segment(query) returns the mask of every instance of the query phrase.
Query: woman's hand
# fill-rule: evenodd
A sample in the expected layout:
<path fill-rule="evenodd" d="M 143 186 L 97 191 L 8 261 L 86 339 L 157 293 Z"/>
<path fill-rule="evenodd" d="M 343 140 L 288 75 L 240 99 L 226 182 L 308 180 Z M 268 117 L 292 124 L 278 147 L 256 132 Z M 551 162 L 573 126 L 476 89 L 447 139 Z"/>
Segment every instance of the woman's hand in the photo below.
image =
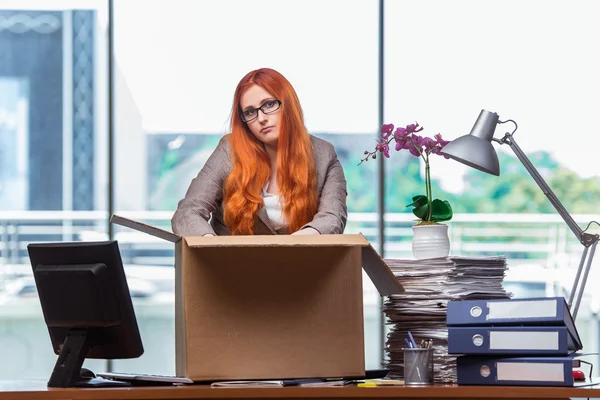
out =
<path fill-rule="evenodd" d="M 293 235 L 320 235 L 320 232 L 315 229 L 311 227 L 306 227 L 308 228 L 301 229 L 291 234 Z"/>

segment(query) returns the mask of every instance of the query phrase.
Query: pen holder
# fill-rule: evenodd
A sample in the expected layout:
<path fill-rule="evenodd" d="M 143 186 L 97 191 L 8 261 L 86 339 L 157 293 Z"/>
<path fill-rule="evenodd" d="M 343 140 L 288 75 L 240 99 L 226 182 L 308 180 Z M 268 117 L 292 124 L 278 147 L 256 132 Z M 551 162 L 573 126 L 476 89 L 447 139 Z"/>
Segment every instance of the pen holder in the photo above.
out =
<path fill-rule="evenodd" d="M 404 360 L 404 381 L 405 385 L 428 385 L 433 384 L 434 380 L 433 365 L 433 356 L 434 348 L 403 348 Z"/>

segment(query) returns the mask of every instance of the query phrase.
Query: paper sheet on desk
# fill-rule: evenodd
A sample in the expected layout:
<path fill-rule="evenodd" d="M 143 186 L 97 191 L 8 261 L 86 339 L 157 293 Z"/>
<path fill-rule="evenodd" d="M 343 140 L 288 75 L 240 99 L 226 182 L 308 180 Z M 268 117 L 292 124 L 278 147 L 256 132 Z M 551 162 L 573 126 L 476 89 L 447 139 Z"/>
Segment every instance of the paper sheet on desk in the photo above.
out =
<path fill-rule="evenodd" d="M 335 380 L 329 381 L 327 380 L 323 382 L 303 383 L 297 386 L 306 387 L 333 387 L 344 386 L 349 385 L 354 383 L 356 381 L 350 380 Z"/>
<path fill-rule="evenodd" d="M 211 383 L 211 387 L 284 387 L 283 381 L 273 380 L 269 381 L 265 380 L 266 381 L 229 381 L 217 382 Z"/>
<path fill-rule="evenodd" d="M 351 380 L 331 379 L 291 379 L 287 380 L 269 380 L 227 381 L 215 382 L 211 384 L 211 387 L 226 387 L 230 388 L 237 387 L 251 387 L 255 388 L 260 387 L 280 387 L 291 386 L 314 387 L 326 387 L 345 386 L 354 382 Z"/>
<path fill-rule="evenodd" d="M 583 381 L 578 381 L 574 383 L 574 387 L 586 387 L 600 385 L 600 377 L 592 377 L 591 379 L 587 378 L 585 382 Z"/>

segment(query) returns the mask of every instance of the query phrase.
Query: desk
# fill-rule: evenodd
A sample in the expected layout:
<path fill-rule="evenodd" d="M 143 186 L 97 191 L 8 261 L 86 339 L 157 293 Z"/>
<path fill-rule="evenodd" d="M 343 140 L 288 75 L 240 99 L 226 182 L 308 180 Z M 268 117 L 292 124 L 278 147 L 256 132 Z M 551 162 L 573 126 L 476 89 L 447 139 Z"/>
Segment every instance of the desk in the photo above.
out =
<path fill-rule="evenodd" d="M 103 388 L 97 389 L 47 389 L 45 381 L 0 381 L 0 400 L 94 400 L 98 399 L 123 400 L 212 399 L 250 399 L 254 400 L 265 399 L 365 399 L 369 398 L 380 399 L 488 399 L 557 399 L 580 398 L 600 398 L 600 387 L 576 388 L 522 387 L 437 385 L 429 387 L 370 387 L 364 388 L 353 386 L 344 387 L 310 388 L 291 387 L 281 388 L 212 388 L 202 385 L 166 387 Z"/>

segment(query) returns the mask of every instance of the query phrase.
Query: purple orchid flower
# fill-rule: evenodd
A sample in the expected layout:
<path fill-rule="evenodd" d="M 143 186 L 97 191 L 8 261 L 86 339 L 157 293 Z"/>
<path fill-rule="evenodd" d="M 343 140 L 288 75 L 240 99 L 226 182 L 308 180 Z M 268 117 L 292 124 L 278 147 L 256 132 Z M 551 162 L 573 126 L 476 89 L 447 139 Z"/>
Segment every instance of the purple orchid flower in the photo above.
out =
<path fill-rule="evenodd" d="M 392 124 L 385 124 L 381 126 L 381 135 L 376 141 L 375 151 L 366 150 L 362 159 L 359 165 L 368 160 L 376 158 L 376 153 L 381 152 L 386 158 L 390 158 L 390 144 L 394 139 L 396 152 L 406 148 L 414 157 L 421 158 L 425 165 L 425 182 L 426 194 L 412 198 L 420 198 L 419 203 L 415 202 L 408 206 L 413 206 L 413 213 L 424 222 L 429 222 L 437 223 L 441 221 L 446 221 L 452 218 L 452 210 L 448 201 L 444 201 L 437 199 L 433 199 L 430 172 L 430 154 L 442 155 L 441 150 L 450 142 L 443 139 L 439 133 L 432 137 L 421 136 L 417 134 L 425 129 L 415 122 L 404 127 L 396 127 Z M 422 207 L 422 198 L 426 199 L 426 207 Z M 445 158 L 450 158 L 444 155 Z"/>
<path fill-rule="evenodd" d="M 440 155 L 444 157 L 445 159 L 449 159 L 449 157 L 445 155 L 441 154 L 441 150 L 445 147 L 444 146 L 451 142 L 443 139 L 442 138 L 441 134 L 437 133 L 439 134 L 434 135 L 435 140 L 436 142 L 436 146 L 432 151 L 433 154 Z"/>
<path fill-rule="evenodd" d="M 398 127 L 394 133 L 394 138 L 397 142 L 399 141 L 403 141 L 409 136 L 409 132 L 404 128 L 402 127 Z"/>
<path fill-rule="evenodd" d="M 412 145 L 408 139 L 403 139 L 405 140 L 397 140 L 395 148 L 396 151 L 399 151 L 403 149 L 408 149 L 410 145 L 411 148 L 412 146 Z"/>
<path fill-rule="evenodd" d="M 382 136 L 386 141 L 389 137 L 394 128 L 394 124 L 383 124 L 381 128 L 381 134 L 383 134 Z"/>
<path fill-rule="evenodd" d="M 377 141 L 376 150 L 383 153 L 386 158 L 388 158 L 390 157 L 389 152 L 389 145 L 387 141 L 386 141 L 383 136 L 381 139 Z"/>
<path fill-rule="evenodd" d="M 438 146 L 438 142 L 432 138 L 428 137 L 424 137 L 426 138 L 423 138 L 423 145 L 425 149 L 426 152 L 430 153 L 435 151 Z"/>
<path fill-rule="evenodd" d="M 434 135 L 435 140 L 440 144 L 441 148 L 442 148 L 449 143 L 451 142 L 443 139 L 441 134 L 437 133 L 439 134 Z"/>
<path fill-rule="evenodd" d="M 412 134 L 411 138 L 413 143 L 409 143 L 409 145 L 407 148 L 412 155 L 418 157 L 420 157 L 423 150 L 424 142 L 424 138 L 418 135 Z"/>
<path fill-rule="evenodd" d="M 406 131 L 409 133 L 415 133 L 419 132 L 423 130 L 423 127 L 419 126 L 418 122 L 414 124 L 410 124 L 406 126 Z"/>

